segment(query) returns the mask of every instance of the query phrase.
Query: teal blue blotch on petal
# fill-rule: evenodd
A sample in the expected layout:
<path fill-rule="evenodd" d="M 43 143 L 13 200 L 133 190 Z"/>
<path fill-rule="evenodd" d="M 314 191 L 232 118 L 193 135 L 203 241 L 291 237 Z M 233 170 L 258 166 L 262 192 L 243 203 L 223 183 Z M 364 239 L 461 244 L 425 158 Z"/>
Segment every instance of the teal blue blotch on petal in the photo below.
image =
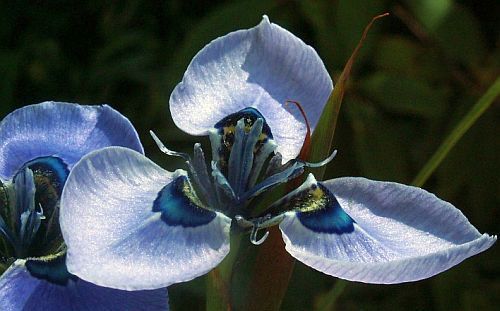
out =
<path fill-rule="evenodd" d="M 324 186 L 318 183 L 318 184 L 313 185 L 310 191 L 302 193 L 307 197 L 303 199 L 313 201 L 313 204 L 318 206 L 314 210 L 308 211 L 301 211 L 297 212 L 297 217 L 304 226 L 313 231 L 319 233 L 341 234 L 354 232 L 354 225 L 355 221 L 343 210 L 334 195 Z"/>
<path fill-rule="evenodd" d="M 25 265 L 27 269 L 33 277 L 50 282 L 57 285 L 66 286 L 69 280 L 77 281 L 78 279 L 76 276 L 68 272 L 65 262 L 66 258 L 65 254 L 46 261 L 44 260 L 27 260 Z"/>
<path fill-rule="evenodd" d="M 210 223 L 216 216 L 215 212 L 205 209 L 194 192 L 187 177 L 185 176 L 179 176 L 173 180 L 170 184 L 166 185 L 159 193 L 153 204 L 153 212 L 161 212 L 161 219 L 167 224 L 171 226 L 196 227 Z"/>

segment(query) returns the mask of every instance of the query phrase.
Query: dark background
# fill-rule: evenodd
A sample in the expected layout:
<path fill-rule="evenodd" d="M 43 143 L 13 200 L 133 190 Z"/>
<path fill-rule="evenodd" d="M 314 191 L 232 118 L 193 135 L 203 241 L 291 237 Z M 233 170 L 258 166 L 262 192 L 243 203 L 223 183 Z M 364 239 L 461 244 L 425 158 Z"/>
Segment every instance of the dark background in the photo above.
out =
<path fill-rule="evenodd" d="M 87 104 L 108 103 L 128 117 L 136 127 L 149 156 L 168 170 L 180 167 L 181 163 L 160 153 L 147 133 L 152 128 L 173 150 L 190 151 L 193 143 L 204 139 L 187 136 L 174 126 L 169 115 L 168 98 L 194 54 L 212 39 L 234 30 L 252 27 L 259 23 L 263 14 L 315 47 L 335 80 L 360 37 L 362 30 L 373 16 L 385 12 L 392 13 L 373 27 L 356 63 L 342 108 L 334 143 L 340 154 L 328 168 L 328 176 L 356 176 L 410 183 L 444 138 L 492 83 L 500 72 L 500 9 L 498 1 L 453 1 L 435 0 L 413 1 L 358 0 L 344 1 L 177 1 L 159 2 L 133 1 L 0 1 L 0 119 L 15 108 L 47 100 L 75 102 Z M 463 263 L 449 271 L 427 280 L 408 284 L 384 286 L 349 283 L 337 302 L 338 310 L 492 310 L 500 304 L 500 252 L 496 244 L 492 249 Z M 424 187 L 456 205 L 481 232 L 496 234 L 500 232 L 499 133 L 500 108 L 497 101 L 476 123 L 452 151 Z M 284 310 L 311 310 L 335 282 L 335 278 L 324 275 L 297 263 L 283 306 Z M 204 309 L 205 276 L 194 281 L 170 287 L 171 305 L 174 310 Z"/>

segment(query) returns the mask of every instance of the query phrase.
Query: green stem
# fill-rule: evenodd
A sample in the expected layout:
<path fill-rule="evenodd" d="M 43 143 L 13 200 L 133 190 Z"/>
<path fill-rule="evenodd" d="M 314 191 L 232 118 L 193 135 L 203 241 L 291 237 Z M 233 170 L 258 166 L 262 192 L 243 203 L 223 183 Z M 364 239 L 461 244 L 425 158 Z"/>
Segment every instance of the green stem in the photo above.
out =
<path fill-rule="evenodd" d="M 240 234 L 233 234 L 231 237 L 231 251 L 217 268 L 211 271 L 208 275 L 206 287 L 206 311 L 233 310 L 233 304 L 231 294 L 231 279 L 233 267 L 236 260 L 241 241 L 242 235 Z"/>
<path fill-rule="evenodd" d="M 446 157 L 450 151 L 462 137 L 477 120 L 491 105 L 500 93 L 500 78 L 498 78 L 493 84 L 464 117 L 443 142 L 434 154 L 425 165 L 413 181 L 411 184 L 419 187 L 423 185 Z"/>
<path fill-rule="evenodd" d="M 334 310 L 335 304 L 336 301 L 346 287 L 348 282 L 344 280 L 340 279 L 338 279 L 335 284 L 332 288 L 325 296 L 323 300 L 320 304 L 316 310 L 317 311 L 329 311 Z"/>

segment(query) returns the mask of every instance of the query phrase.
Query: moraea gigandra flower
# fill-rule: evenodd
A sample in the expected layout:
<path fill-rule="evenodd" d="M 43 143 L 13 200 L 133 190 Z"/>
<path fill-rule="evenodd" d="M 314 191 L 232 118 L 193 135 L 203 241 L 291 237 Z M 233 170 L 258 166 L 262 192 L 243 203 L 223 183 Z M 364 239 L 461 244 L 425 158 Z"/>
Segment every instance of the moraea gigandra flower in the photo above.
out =
<path fill-rule="evenodd" d="M 425 190 L 400 184 L 349 177 L 319 182 L 310 174 L 303 184 L 269 206 L 261 213 L 255 213 L 256 203 L 263 195 L 303 173 L 305 168 L 327 164 L 335 154 L 320 163 L 310 163 L 297 159 L 307 131 L 306 122 L 298 109 L 285 105 L 289 99 L 301 103 L 313 131 L 334 85 L 316 51 L 288 31 L 264 18 L 259 25 L 251 29 L 237 31 L 212 41 L 195 56 L 170 98 L 170 109 L 175 125 L 191 135 L 209 135 L 212 153 L 205 154 L 200 144 L 195 144 L 193 156 L 169 150 L 153 132 L 153 138 L 164 153 L 185 158 L 188 169 L 168 172 L 141 154 L 125 148 L 111 147 L 90 153 L 77 163 L 70 174 L 62 196 L 61 223 L 63 234 L 68 246 L 68 270 L 84 280 L 108 287 L 132 290 L 158 288 L 189 280 L 206 273 L 219 264 L 230 250 L 229 238 L 232 231 L 248 231 L 253 244 L 261 244 L 267 235 L 258 238 L 259 230 L 275 225 L 281 229 L 287 251 L 301 262 L 327 274 L 350 280 L 371 283 L 400 283 L 431 277 L 490 247 L 497 238 L 477 231 L 459 210 Z"/>

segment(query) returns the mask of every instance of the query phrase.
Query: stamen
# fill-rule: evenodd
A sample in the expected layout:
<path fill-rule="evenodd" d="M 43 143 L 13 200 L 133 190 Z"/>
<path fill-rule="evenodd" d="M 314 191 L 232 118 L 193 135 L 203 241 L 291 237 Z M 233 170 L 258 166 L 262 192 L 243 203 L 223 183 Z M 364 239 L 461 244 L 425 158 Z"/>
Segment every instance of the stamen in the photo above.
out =
<path fill-rule="evenodd" d="M 211 165 L 212 169 L 212 175 L 214 179 L 215 183 L 215 187 L 219 198 L 220 203 L 229 203 L 228 200 L 232 203 L 236 199 L 236 195 L 234 191 L 224 175 L 222 174 L 217 165 L 217 162 L 213 161 Z M 225 194 L 226 200 L 222 200 L 221 194 Z M 219 189 L 223 191 L 220 193 Z"/>
<path fill-rule="evenodd" d="M 166 154 L 172 156 L 176 156 L 180 157 L 189 162 L 191 161 L 190 157 L 188 154 L 180 152 L 173 151 L 169 149 L 163 144 L 155 133 L 151 130 L 150 129 L 150 134 L 160 150 L 161 151 Z"/>
<path fill-rule="evenodd" d="M 271 176 L 282 171 L 284 166 L 282 163 L 283 161 L 281 153 L 277 152 L 276 153 L 276 154 L 272 156 L 267 166 L 265 173 L 266 176 Z"/>
<path fill-rule="evenodd" d="M 277 148 L 277 144 L 272 139 L 268 139 L 263 145 L 260 149 L 255 155 L 254 164 L 253 162 L 252 171 L 248 183 L 248 189 L 252 188 L 256 183 L 261 173 L 264 166 L 265 162 L 269 157 Z M 279 163 L 281 164 L 281 158 Z"/>
<path fill-rule="evenodd" d="M 282 171 L 268 177 L 264 180 L 240 196 L 240 202 L 243 202 L 264 192 L 280 184 L 287 182 L 303 173 L 304 169 L 303 168 L 304 164 L 300 162 L 293 163 Z"/>
<path fill-rule="evenodd" d="M 269 234 L 269 231 L 265 231 L 267 232 L 258 240 L 257 239 L 257 235 L 259 229 L 261 229 L 257 226 L 256 226 L 252 228 L 252 231 L 250 237 L 250 241 L 255 245 L 261 245 L 267 238 Z"/>
<path fill-rule="evenodd" d="M 194 160 L 188 155 L 190 154 L 170 150 L 163 144 L 154 132 L 150 130 L 150 134 L 161 151 L 166 154 L 172 156 L 177 156 L 183 158 L 188 167 L 189 175 L 194 186 L 204 203 L 214 208 L 221 208 L 220 200 L 218 200 L 219 194 L 214 193 L 214 189 L 208 174 L 203 151 L 201 147 L 201 144 L 197 143 L 194 146 Z M 216 180 L 220 180 L 222 175 L 217 169 L 214 176 Z M 224 189 L 225 192 L 230 194 L 227 189 Z M 221 187 L 224 188 L 225 184 Z"/>
<path fill-rule="evenodd" d="M 14 185 L 16 193 L 16 208 L 20 213 L 19 240 L 20 249 L 16 249 L 17 257 L 22 257 L 26 255 L 25 252 L 31 244 L 40 227 L 42 214 L 37 211 L 35 207 L 35 194 L 36 190 L 34 180 L 33 172 L 30 168 L 25 168 L 18 173 L 14 178 Z"/>
<path fill-rule="evenodd" d="M 252 124 L 249 129 L 243 118 L 237 122 L 234 142 L 229 159 L 228 174 L 228 179 L 235 192 L 239 197 L 247 188 L 249 183 L 249 179 L 254 161 L 254 152 L 257 143 L 262 132 L 264 122 L 262 118 L 257 118 L 253 124 Z"/>
<path fill-rule="evenodd" d="M 39 220 L 45 220 L 46 218 L 45 214 L 44 216 L 44 211 L 42 205 L 39 203 L 40 212 L 36 212 L 38 217 L 41 219 Z"/>
<path fill-rule="evenodd" d="M 317 167 L 321 167 L 331 162 L 335 157 L 337 153 L 337 150 L 334 150 L 329 157 L 317 163 L 305 162 L 307 161 L 301 161 L 306 167 L 317 168 Z"/>
<path fill-rule="evenodd" d="M 205 156 L 200 143 L 195 143 L 194 148 L 193 155 L 193 159 L 191 173 L 196 184 L 200 188 L 201 194 L 206 201 L 207 201 L 209 206 L 215 207 L 219 206 L 213 185 L 209 176 L 205 160 Z"/>

